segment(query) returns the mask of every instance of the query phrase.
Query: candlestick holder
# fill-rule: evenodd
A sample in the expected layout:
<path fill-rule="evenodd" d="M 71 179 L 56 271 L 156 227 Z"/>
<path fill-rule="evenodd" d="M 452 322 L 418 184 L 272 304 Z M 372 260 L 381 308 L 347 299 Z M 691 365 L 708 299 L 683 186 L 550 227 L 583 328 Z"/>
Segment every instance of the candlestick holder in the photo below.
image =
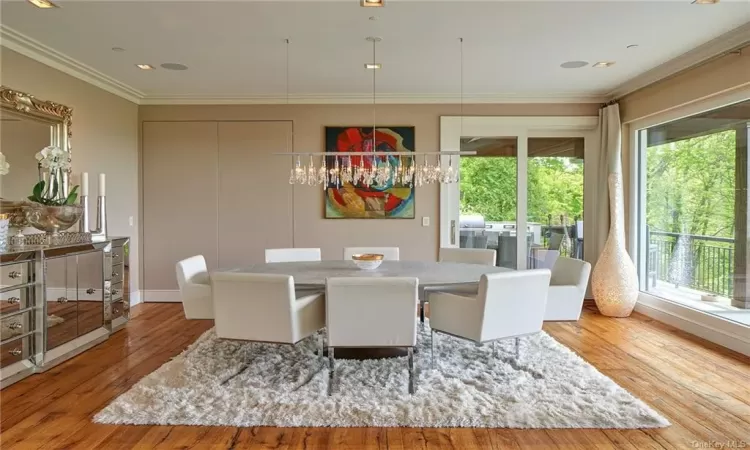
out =
<path fill-rule="evenodd" d="M 106 196 L 97 196 L 97 208 L 96 229 L 92 231 L 92 236 L 107 238 L 107 223 L 106 200 Z"/>
<path fill-rule="evenodd" d="M 90 228 L 90 224 L 88 202 L 88 196 L 81 196 L 81 204 L 83 205 L 84 209 L 83 215 L 80 221 L 79 228 L 80 232 L 87 232 L 91 233 L 92 238 L 107 238 L 107 223 L 106 200 L 106 196 L 97 196 L 96 226 L 95 230 Z"/>
<path fill-rule="evenodd" d="M 90 233 L 89 207 L 88 200 L 88 195 L 81 195 L 80 198 L 80 203 L 83 207 L 83 211 L 81 219 L 79 221 L 79 232 L 84 233 Z"/>

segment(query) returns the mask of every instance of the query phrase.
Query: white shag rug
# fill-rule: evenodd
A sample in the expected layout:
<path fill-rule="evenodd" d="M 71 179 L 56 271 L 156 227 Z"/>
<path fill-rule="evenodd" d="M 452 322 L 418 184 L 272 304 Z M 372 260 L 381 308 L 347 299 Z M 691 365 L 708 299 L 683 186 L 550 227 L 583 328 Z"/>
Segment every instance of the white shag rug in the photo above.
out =
<path fill-rule="evenodd" d="M 185 351 L 146 377 L 94 416 L 94 422 L 112 424 L 314 427 L 470 427 L 525 428 L 652 428 L 669 426 L 666 419 L 545 333 L 521 339 L 520 359 L 516 360 L 513 339 L 498 343 L 496 355 L 491 344 L 482 346 L 439 334 L 435 370 L 430 368 L 429 327 L 420 331 L 416 361 L 418 373 L 416 394 L 408 394 L 407 357 L 372 360 L 336 360 L 336 379 L 333 396 L 327 396 L 328 378 L 327 362 L 314 354 L 320 342 L 311 338 L 293 346 L 218 340 L 213 329 L 209 330 Z"/>

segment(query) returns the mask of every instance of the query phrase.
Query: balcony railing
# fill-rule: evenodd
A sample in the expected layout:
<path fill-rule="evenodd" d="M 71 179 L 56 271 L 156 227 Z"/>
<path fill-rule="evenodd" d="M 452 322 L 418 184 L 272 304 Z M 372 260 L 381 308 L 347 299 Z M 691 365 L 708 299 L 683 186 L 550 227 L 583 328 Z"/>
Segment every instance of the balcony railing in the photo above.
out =
<path fill-rule="evenodd" d="M 648 230 L 649 249 L 647 261 L 648 282 L 655 286 L 657 280 L 670 283 L 678 287 L 682 286 L 701 291 L 731 297 L 733 292 L 734 244 L 733 238 L 685 234 Z"/>

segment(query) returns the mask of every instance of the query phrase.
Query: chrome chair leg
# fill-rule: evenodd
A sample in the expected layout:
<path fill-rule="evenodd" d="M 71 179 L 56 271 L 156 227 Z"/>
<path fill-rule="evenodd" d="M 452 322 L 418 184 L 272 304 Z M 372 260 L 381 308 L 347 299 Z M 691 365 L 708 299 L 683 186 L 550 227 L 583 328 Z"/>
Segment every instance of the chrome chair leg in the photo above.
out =
<path fill-rule="evenodd" d="M 415 383 L 416 385 L 415 374 L 415 367 L 413 353 L 413 348 L 409 346 L 408 351 L 408 358 L 409 380 L 409 394 L 414 394 L 416 388 Z"/>
<path fill-rule="evenodd" d="M 330 397 L 333 393 L 334 383 L 334 374 L 335 370 L 334 361 L 334 347 L 328 347 L 329 371 L 329 375 L 328 394 Z"/>
<path fill-rule="evenodd" d="M 424 326 L 425 320 L 425 302 L 424 300 L 420 300 L 420 323 L 423 327 Z"/>
<path fill-rule="evenodd" d="M 432 328 L 431 331 L 430 339 L 431 353 L 431 369 L 435 369 L 435 344 L 436 346 L 435 332 Z"/>

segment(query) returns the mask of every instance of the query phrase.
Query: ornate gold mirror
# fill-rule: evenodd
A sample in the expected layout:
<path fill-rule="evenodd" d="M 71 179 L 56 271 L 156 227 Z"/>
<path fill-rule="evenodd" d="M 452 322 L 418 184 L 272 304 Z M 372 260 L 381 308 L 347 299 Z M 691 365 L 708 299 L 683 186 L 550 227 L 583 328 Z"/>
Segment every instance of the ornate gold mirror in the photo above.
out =
<path fill-rule="evenodd" d="M 9 166 L 8 174 L 0 175 L 0 196 L 3 200 L 4 208 L 10 206 L 9 203 L 21 201 L 31 194 L 32 188 L 41 178 L 39 165 L 35 157 L 38 152 L 49 145 L 71 152 L 71 139 L 72 109 L 64 105 L 38 99 L 31 95 L 0 85 L 0 150 Z M 67 196 L 70 175 L 69 171 L 63 174 L 62 187 L 63 191 Z"/>

